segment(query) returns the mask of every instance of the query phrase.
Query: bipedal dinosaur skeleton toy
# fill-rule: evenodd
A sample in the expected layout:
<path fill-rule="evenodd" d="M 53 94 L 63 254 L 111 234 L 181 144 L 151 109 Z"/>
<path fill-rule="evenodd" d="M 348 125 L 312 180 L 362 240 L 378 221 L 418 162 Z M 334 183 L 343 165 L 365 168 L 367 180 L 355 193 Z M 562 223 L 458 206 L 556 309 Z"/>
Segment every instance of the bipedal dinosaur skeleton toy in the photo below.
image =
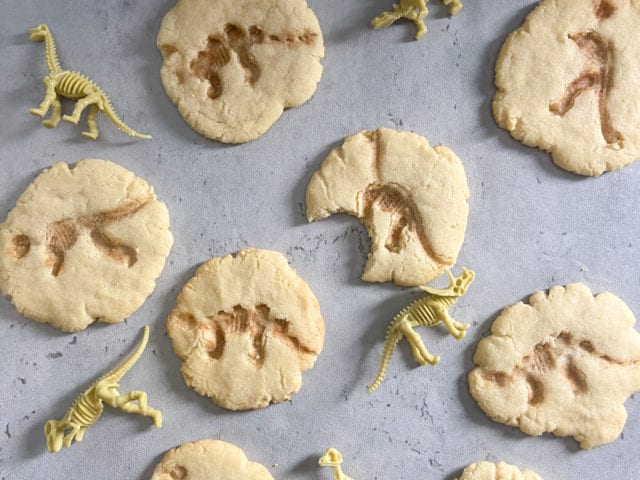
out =
<path fill-rule="evenodd" d="M 71 123 L 77 124 L 84 109 L 89 107 L 87 119 L 88 131 L 82 132 L 83 136 L 93 139 L 98 139 L 97 115 L 98 111 L 104 113 L 118 129 L 131 136 L 143 139 L 148 139 L 152 136 L 142 134 L 128 127 L 117 115 L 107 96 L 98 85 L 81 73 L 62 69 L 58 60 L 53 36 L 47 25 L 42 24 L 29 30 L 29 37 L 30 41 L 45 42 L 45 59 L 49 73 L 43 80 L 46 92 L 43 100 L 38 108 L 29 109 L 31 114 L 44 117 L 52 107 L 52 114 L 50 118 L 41 122 L 46 128 L 53 128 L 57 126 L 61 117 L 61 109 L 60 96 L 78 101 L 71 115 L 64 115 L 62 119 Z"/>
<path fill-rule="evenodd" d="M 419 40 L 427 32 L 427 28 L 424 22 L 424 18 L 428 15 L 428 10 L 426 4 L 430 0 L 400 0 L 399 3 L 393 3 L 393 11 L 390 12 L 386 11 L 374 18 L 371 23 L 375 29 L 388 27 L 401 18 L 406 18 L 415 24 L 416 30 L 415 40 Z M 449 6 L 449 14 L 453 16 L 462 10 L 463 6 L 461 0 L 442 0 L 443 4 Z"/>
<path fill-rule="evenodd" d="M 120 380 L 141 356 L 147 344 L 149 333 L 149 327 L 145 325 L 142 339 L 134 352 L 119 365 L 100 378 L 74 400 L 72 405 L 61 420 L 50 419 L 45 425 L 44 430 L 48 451 L 52 453 L 58 452 L 63 447 L 68 448 L 73 440 L 82 441 L 85 430 L 97 422 L 103 411 L 103 402 L 127 413 L 133 413 L 151 417 L 156 428 L 160 428 L 162 424 L 162 415 L 160 411 L 148 406 L 146 393 L 139 390 L 134 390 L 122 395 L 118 390 Z"/>
<path fill-rule="evenodd" d="M 396 346 L 403 336 L 407 338 L 414 357 L 422 366 L 427 364 L 434 365 L 438 363 L 440 358 L 429 353 L 418 334 L 414 331 L 414 327 L 420 326 L 431 327 L 443 322 L 451 335 L 457 340 L 463 339 L 470 324 L 460 323 L 449 316 L 448 309 L 465 293 L 475 277 L 475 272 L 464 268 L 461 274 L 457 279 L 447 270 L 451 285 L 444 289 L 431 288 L 423 286 L 418 287 L 429 295 L 413 302 L 398 313 L 389 326 L 386 334 L 380 366 L 377 374 L 372 384 L 367 388 L 367 392 L 371 393 L 379 387 L 385 377 L 388 366 Z"/>

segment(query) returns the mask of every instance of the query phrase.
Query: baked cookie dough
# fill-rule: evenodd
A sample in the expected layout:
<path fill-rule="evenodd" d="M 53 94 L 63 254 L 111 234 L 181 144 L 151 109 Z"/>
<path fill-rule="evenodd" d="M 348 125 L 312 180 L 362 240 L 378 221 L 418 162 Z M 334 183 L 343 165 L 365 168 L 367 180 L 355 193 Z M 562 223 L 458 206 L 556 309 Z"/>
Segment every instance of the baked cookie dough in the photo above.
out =
<path fill-rule="evenodd" d="M 169 216 L 165 205 L 158 201 L 151 185 L 124 168 L 106 160 L 86 159 L 71 166 L 61 162 L 43 171 L 22 194 L 0 229 L 0 290 L 15 306 L 18 312 L 32 319 L 69 332 L 82 330 L 95 321 L 110 323 L 121 322 L 139 308 L 155 286 L 155 280 L 161 272 L 173 242 L 169 227 Z"/>
<path fill-rule="evenodd" d="M 522 471 L 515 466 L 507 464 L 504 462 L 494 463 L 486 461 L 474 463 L 465 468 L 462 475 L 458 480 L 543 480 L 537 474 L 529 470 Z"/>
<path fill-rule="evenodd" d="M 241 410 L 266 407 L 270 402 L 283 402 L 301 388 L 301 373 L 311 368 L 322 349 L 324 338 L 324 324 L 316 298 L 308 286 L 288 264 L 286 258 L 278 252 L 246 248 L 235 255 L 211 259 L 202 265 L 185 285 L 177 300 L 177 304 L 167 320 L 167 329 L 176 353 L 183 361 L 181 371 L 187 384 L 199 393 L 210 397 L 219 406 L 233 410 Z"/>
<path fill-rule="evenodd" d="M 640 333 L 634 329 L 635 317 L 622 300 L 607 291 L 594 297 L 585 284 L 575 283 L 565 287 L 553 286 L 548 293 L 537 292 L 530 297 L 528 305 L 520 302 L 503 310 L 492 325 L 492 335 L 480 340 L 473 360 L 478 366 L 469 375 L 470 392 L 483 411 L 494 420 L 520 429 L 527 434 L 534 435 L 551 432 L 559 436 L 573 436 L 584 450 L 611 442 L 620 435 L 627 418 L 624 403 L 629 396 L 640 389 Z"/>
<path fill-rule="evenodd" d="M 243 451 L 235 445 L 218 440 L 205 439 L 184 444 L 167 452 L 156 467 L 150 480 L 273 480 L 273 478 L 265 467 L 261 464 L 249 461 Z"/>
<path fill-rule="evenodd" d="M 551 153 L 554 162 L 563 169 L 583 175 L 597 176 L 607 171 L 619 169 L 640 158 L 640 111 L 635 100 L 640 85 L 640 3 L 629 0 L 543 0 L 527 17 L 523 25 L 509 35 L 501 50 L 497 61 L 495 82 L 498 89 L 493 101 L 494 117 L 500 126 L 510 131 L 513 137 L 530 146 L 538 147 Z"/>
<path fill-rule="evenodd" d="M 316 17 L 304 0 L 224 0 L 220 1 L 200 0 L 181 0 L 164 16 L 156 43 L 163 56 L 161 76 L 165 90 L 188 124 L 196 131 L 206 137 L 228 143 L 241 143 L 258 138 L 279 118 L 284 109 L 301 105 L 313 95 L 322 73 L 321 59 L 324 55 L 323 37 Z"/>
<path fill-rule="evenodd" d="M 362 131 L 346 138 L 342 146 L 332 150 L 312 177 L 306 191 L 306 213 L 309 221 L 319 220 L 335 213 L 347 213 L 360 219 L 367 228 L 371 241 L 371 249 L 362 279 L 369 282 L 393 281 L 399 285 L 417 286 L 427 283 L 451 268 L 455 263 L 464 238 L 467 223 L 469 190 L 462 163 L 452 151 L 443 146 L 431 147 L 425 138 L 414 133 L 380 128 L 374 131 Z"/>

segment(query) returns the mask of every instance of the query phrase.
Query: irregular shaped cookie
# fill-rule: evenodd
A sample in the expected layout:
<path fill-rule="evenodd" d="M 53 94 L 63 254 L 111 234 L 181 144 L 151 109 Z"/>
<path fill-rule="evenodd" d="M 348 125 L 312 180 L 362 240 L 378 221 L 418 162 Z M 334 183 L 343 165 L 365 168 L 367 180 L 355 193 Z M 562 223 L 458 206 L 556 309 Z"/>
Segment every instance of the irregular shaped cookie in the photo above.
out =
<path fill-rule="evenodd" d="M 552 287 L 548 294 L 538 291 L 529 298 L 529 305 L 519 303 L 504 309 L 492 325 L 492 335 L 481 340 L 473 360 L 479 366 L 468 375 L 471 393 L 482 409 L 496 421 L 518 427 L 527 434 L 534 435 L 551 432 L 559 436 L 573 436 L 585 450 L 613 441 L 622 431 L 627 415 L 623 404 L 630 395 L 640 389 L 640 334 L 633 327 L 635 319 L 628 307 L 615 295 L 605 292 L 594 297 L 585 285 L 579 283 Z"/>
<path fill-rule="evenodd" d="M 317 19 L 304 0 L 263 0 L 259 2 L 248 0 L 181 0 L 164 16 L 156 43 L 163 56 L 161 76 L 165 90 L 189 125 L 201 135 L 227 143 L 241 143 L 258 138 L 279 118 L 284 109 L 301 105 L 313 95 L 322 73 L 321 59 L 324 55 L 323 39 Z"/>
<path fill-rule="evenodd" d="M 496 65 L 496 85 L 498 89 L 493 102 L 493 112 L 498 124 L 526 145 L 538 147 L 551 153 L 554 162 L 562 168 L 583 175 L 599 175 L 605 171 L 616 170 L 640 158 L 640 111 L 633 100 L 640 88 L 640 3 L 628 0 L 543 0 L 527 17 L 524 24 L 509 35 L 500 52 Z"/>
<path fill-rule="evenodd" d="M 42 172 L 19 198 L 16 205 L 0 228 L 0 289 L 12 302 L 20 313 L 39 322 L 49 323 L 56 328 L 69 332 L 82 330 L 95 321 L 110 323 L 120 322 L 132 314 L 153 290 L 173 242 L 169 227 L 169 216 L 165 205 L 158 201 L 152 187 L 133 173 L 109 161 L 90 159 L 80 161 L 72 167 L 64 163 L 57 163 Z"/>
<path fill-rule="evenodd" d="M 485 461 L 481 461 L 470 465 L 464 469 L 463 473 L 459 480 L 543 480 L 537 474 L 529 470 L 522 471 L 515 467 L 504 462 L 494 463 Z"/>
<path fill-rule="evenodd" d="M 156 467 L 150 480 L 273 480 L 273 478 L 265 467 L 261 464 L 249 461 L 243 451 L 235 445 L 218 440 L 205 439 L 184 444 L 167 452 Z"/>
<path fill-rule="evenodd" d="M 367 228 L 371 239 L 371 249 L 362 279 L 371 282 L 382 282 L 392 280 L 397 284 L 415 286 L 429 282 L 449 269 L 454 265 L 463 241 L 467 222 L 469 193 L 464 169 L 458 157 L 445 146 L 431 147 L 426 139 L 414 133 L 381 128 L 375 131 L 363 131 L 346 138 L 342 146 L 332 150 L 312 177 L 306 191 L 307 217 L 309 221 L 321 219 L 338 212 L 357 216 Z"/>
<path fill-rule="evenodd" d="M 316 298 L 308 286 L 288 264 L 286 258 L 278 252 L 254 249 L 244 249 L 235 256 L 228 255 L 222 258 L 213 258 L 202 265 L 185 285 L 167 322 L 167 329 L 177 355 L 184 360 L 181 370 L 187 384 L 201 394 L 209 396 L 217 404 L 227 409 L 238 410 L 266 407 L 269 403 L 288 400 L 301 386 L 301 373 L 311 368 L 322 348 L 324 339 L 324 324 Z"/>

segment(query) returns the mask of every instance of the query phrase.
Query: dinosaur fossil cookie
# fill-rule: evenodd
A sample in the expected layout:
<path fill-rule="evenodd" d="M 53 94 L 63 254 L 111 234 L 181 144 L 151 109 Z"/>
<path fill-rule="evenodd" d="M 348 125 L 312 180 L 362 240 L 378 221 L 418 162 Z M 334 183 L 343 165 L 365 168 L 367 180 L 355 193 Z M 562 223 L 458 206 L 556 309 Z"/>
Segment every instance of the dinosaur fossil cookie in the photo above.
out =
<path fill-rule="evenodd" d="M 504 462 L 494 463 L 486 461 L 482 461 L 477 463 L 472 464 L 465 468 L 459 480 L 543 480 L 537 474 L 529 470 L 522 471 L 515 466 L 507 464 Z"/>
<path fill-rule="evenodd" d="M 241 143 L 258 138 L 279 118 L 284 109 L 301 105 L 313 95 L 322 73 L 320 61 L 324 54 L 323 39 L 317 19 L 304 0 L 265 0 L 258 2 L 250 0 L 179 0 L 163 19 L 156 43 L 164 58 L 161 75 L 165 90 L 189 125 L 201 135 L 227 143 Z"/>
<path fill-rule="evenodd" d="M 469 193 L 464 169 L 458 157 L 445 146 L 431 147 L 426 139 L 414 133 L 382 128 L 375 131 L 363 131 L 346 138 L 343 145 L 331 151 L 311 179 L 306 192 L 307 217 L 309 221 L 321 219 L 339 211 L 358 217 L 368 229 L 371 240 L 371 250 L 362 279 L 371 282 L 382 282 L 392 280 L 397 284 L 415 286 L 429 282 L 449 269 L 454 265 L 463 242 L 467 222 Z"/>
<path fill-rule="evenodd" d="M 184 444 L 167 452 L 156 467 L 150 480 L 244 480 L 248 479 L 255 480 L 273 480 L 273 478 L 263 465 L 248 460 L 243 450 L 232 444 L 218 440 L 205 439 Z"/>
<path fill-rule="evenodd" d="M 175 352 L 183 361 L 181 370 L 187 384 L 201 394 L 209 396 L 217 404 L 227 409 L 238 410 L 266 407 L 269 403 L 288 400 L 301 387 L 301 373 L 311 368 L 322 348 L 324 339 L 324 324 L 316 298 L 307 285 L 288 264 L 286 258 L 280 253 L 266 250 L 246 249 L 236 255 L 210 259 L 197 270 L 195 276 L 187 282 L 177 300 L 177 304 L 167 320 L 167 327 Z"/>
<path fill-rule="evenodd" d="M 153 290 L 173 242 L 169 227 L 169 217 L 165 205 L 157 200 L 152 187 L 129 171 L 109 161 L 89 159 L 80 161 L 74 166 L 58 163 L 43 171 L 24 192 L 0 229 L 0 291 L 10 299 L 20 313 L 39 322 L 43 322 L 65 331 L 81 331 L 95 321 L 110 323 L 120 322 L 132 314 Z"/>
<path fill-rule="evenodd" d="M 477 367 L 469 374 L 469 384 L 472 395 L 484 411 L 495 421 L 518 427 L 527 434 L 534 435 L 551 432 L 559 436 L 573 436 L 586 449 L 612 442 L 621 433 L 627 417 L 624 403 L 629 396 L 640 389 L 640 333 L 633 328 L 636 319 L 627 306 L 615 295 L 605 292 L 594 297 L 584 284 L 570 284 L 565 287 L 555 286 L 548 293 L 538 292 L 529 297 L 529 305 L 519 303 L 504 309 L 492 325 L 492 335 L 480 341 L 474 357 Z"/>
<path fill-rule="evenodd" d="M 538 147 L 551 153 L 554 162 L 563 169 L 583 175 L 595 176 L 607 171 L 619 169 L 640 158 L 640 111 L 633 100 L 640 88 L 640 3 L 632 0 L 543 0 L 528 16 L 522 26 L 509 35 L 500 52 L 496 65 L 496 85 L 498 89 L 493 102 L 493 112 L 498 124 L 526 145 Z"/>

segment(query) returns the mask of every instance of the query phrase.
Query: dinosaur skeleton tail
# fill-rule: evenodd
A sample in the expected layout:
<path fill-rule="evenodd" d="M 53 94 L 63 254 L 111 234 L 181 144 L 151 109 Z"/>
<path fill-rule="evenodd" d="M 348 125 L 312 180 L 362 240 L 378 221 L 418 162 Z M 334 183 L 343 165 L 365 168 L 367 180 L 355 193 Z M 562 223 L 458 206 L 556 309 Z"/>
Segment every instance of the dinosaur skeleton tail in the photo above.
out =
<path fill-rule="evenodd" d="M 142 139 L 148 139 L 153 138 L 149 135 L 142 134 L 134 130 L 124 123 L 117 114 L 108 97 L 103 94 L 104 112 L 106 115 L 118 129 L 127 134 L 134 137 Z"/>
<path fill-rule="evenodd" d="M 149 327 L 145 326 L 143 330 L 143 335 L 138 346 L 136 348 L 122 363 L 98 379 L 95 383 L 99 382 L 110 377 L 114 379 L 116 382 L 124 376 L 133 366 L 142 354 L 147 344 L 149 335 Z"/>
<path fill-rule="evenodd" d="M 385 340 L 384 347 L 377 375 L 372 383 L 367 389 L 367 393 L 371 393 L 377 389 L 384 379 L 391 359 L 396 346 L 402 338 L 402 332 L 397 327 L 398 320 L 404 313 L 405 309 L 403 309 L 389 326 Z"/>

